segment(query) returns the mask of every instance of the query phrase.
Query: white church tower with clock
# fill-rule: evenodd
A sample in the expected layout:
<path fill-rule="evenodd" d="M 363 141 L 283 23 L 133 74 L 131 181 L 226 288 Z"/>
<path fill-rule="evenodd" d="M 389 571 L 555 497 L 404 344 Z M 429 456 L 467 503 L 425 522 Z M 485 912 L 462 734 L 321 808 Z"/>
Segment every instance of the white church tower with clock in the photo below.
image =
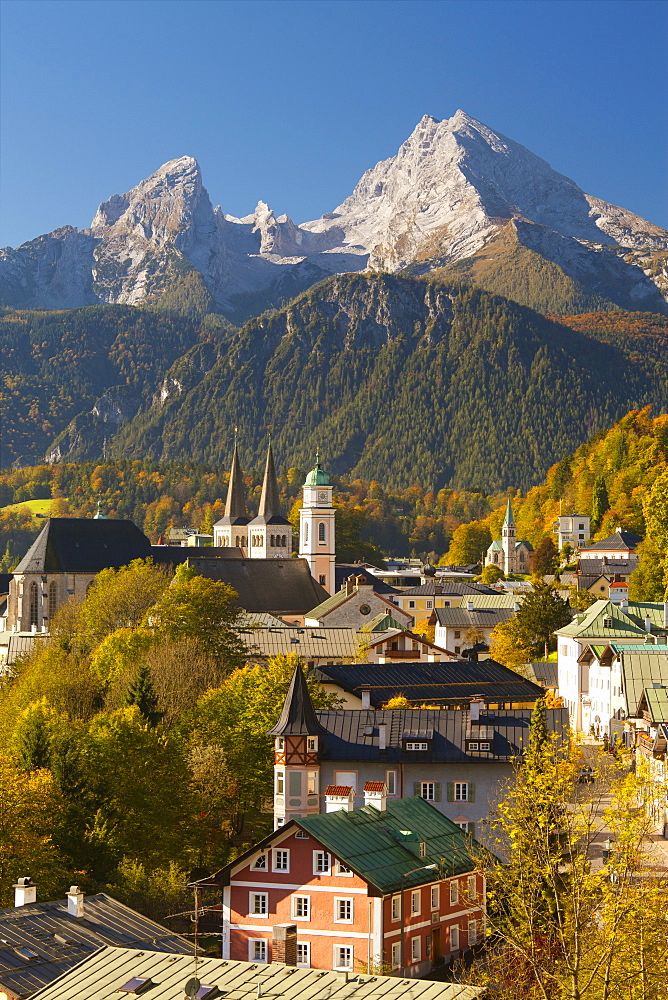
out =
<path fill-rule="evenodd" d="M 299 556 L 307 560 L 312 577 L 325 588 L 331 596 L 335 593 L 335 510 L 332 504 L 333 488 L 330 484 L 328 475 L 320 466 L 318 455 L 316 453 L 316 464 L 306 478 L 303 488 L 303 502 L 300 511 L 300 543 Z"/>

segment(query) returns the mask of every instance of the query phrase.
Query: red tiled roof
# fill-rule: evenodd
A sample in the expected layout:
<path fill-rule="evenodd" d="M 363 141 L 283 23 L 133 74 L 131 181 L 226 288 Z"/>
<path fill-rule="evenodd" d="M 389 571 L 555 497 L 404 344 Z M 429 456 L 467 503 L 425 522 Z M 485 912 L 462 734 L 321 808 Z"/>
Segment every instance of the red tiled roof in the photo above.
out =
<path fill-rule="evenodd" d="M 325 794 L 335 796 L 348 796 L 352 790 L 352 786 L 332 785 L 328 785 L 325 790 Z"/>
<path fill-rule="evenodd" d="M 385 782 L 371 781 L 367 781 L 364 785 L 364 792 L 381 792 L 386 791 L 386 786 Z"/>

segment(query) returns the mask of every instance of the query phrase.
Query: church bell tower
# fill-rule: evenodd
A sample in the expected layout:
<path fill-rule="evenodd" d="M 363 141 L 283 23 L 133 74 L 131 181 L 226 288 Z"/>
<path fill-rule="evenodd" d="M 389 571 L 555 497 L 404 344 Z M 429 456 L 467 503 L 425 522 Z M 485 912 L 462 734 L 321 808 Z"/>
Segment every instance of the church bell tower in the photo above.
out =
<path fill-rule="evenodd" d="M 335 594 L 335 510 L 332 504 L 332 496 L 333 490 L 326 472 L 321 467 L 316 453 L 316 464 L 306 478 L 303 488 L 303 502 L 300 511 L 300 541 L 299 556 L 307 560 L 312 577 L 327 590 L 330 595 Z"/>

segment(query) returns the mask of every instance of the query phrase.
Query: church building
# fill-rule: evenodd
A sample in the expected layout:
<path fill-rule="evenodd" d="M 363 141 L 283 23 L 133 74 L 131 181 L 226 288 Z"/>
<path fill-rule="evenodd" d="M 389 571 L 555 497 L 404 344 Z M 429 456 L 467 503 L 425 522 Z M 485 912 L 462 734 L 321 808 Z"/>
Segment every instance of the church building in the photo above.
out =
<path fill-rule="evenodd" d="M 485 565 L 496 565 L 505 575 L 512 574 L 527 574 L 531 572 L 533 560 L 533 546 L 526 540 L 516 540 L 516 527 L 510 499 L 508 499 L 505 517 L 502 528 L 502 538 L 494 540 L 487 551 L 485 559 Z"/>

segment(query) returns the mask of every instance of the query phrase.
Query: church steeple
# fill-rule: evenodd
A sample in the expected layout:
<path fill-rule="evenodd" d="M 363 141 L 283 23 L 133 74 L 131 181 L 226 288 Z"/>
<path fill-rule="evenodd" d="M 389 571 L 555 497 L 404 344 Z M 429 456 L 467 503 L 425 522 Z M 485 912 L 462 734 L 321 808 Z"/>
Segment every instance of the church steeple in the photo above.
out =
<path fill-rule="evenodd" d="M 508 497 L 506 512 L 504 522 L 505 528 L 510 526 L 515 527 L 515 523 L 512 508 L 511 501 Z"/>
<path fill-rule="evenodd" d="M 292 553 L 292 524 L 281 514 L 279 489 L 275 471 L 272 447 L 270 442 L 268 449 L 258 515 L 249 524 L 249 545 L 251 558 L 290 558 Z"/>
<path fill-rule="evenodd" d="M 235 441 L 234 449 L 229 481 L 224 518 L 241 518 L 246 517 L 245 489 L 243 477 L 238 457 L 238 450 L 236 440 Z"/>
<path fill-rule="evenodd" d="M 270 517 L 281 513 L 280 511 L 279 490 L 275 470 L 271 443 L 269 443 L 266 460 L 264 476 L 260 502 L 258 516 Z"/>
<path fill-rule="evenodd" d="M 248 545 L 247 526 L 250 520 L 246 512 L 246 504 L 244 480 L 239 460 L 236 434 L 224 516 L 213 525 L 214 547 L 233 547 L 240 548 L 245 551 Z"/>
<path fill-rule="evenodd" d="M 311 574 L 315 580 L 327 590 L 330 595 L 335 594 L 335 510 L 332 499 L 333 489 L 328 475 L 320 465 L 319 453 L 316 453 L 316 461 L 314 467 L 307 476 L 302 489 L 302 506 L 300 510 L 300 540 L 299 555 L 308 561 Z"/>

